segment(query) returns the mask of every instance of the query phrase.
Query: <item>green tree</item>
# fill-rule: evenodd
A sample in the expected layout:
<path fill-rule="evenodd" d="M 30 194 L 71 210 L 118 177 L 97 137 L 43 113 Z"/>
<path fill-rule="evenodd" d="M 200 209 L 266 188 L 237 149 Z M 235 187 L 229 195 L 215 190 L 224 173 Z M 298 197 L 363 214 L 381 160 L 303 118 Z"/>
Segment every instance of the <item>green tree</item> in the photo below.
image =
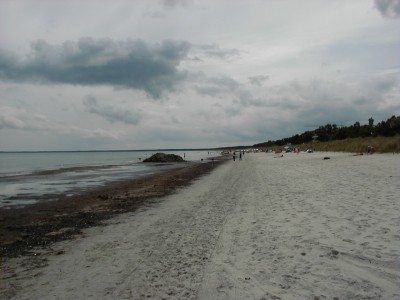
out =
<path fill-rule="evenodd" d="M 374 119 L 372 117 L 368 119 L 368 126 L 372 128 L 374 123 Z"/>

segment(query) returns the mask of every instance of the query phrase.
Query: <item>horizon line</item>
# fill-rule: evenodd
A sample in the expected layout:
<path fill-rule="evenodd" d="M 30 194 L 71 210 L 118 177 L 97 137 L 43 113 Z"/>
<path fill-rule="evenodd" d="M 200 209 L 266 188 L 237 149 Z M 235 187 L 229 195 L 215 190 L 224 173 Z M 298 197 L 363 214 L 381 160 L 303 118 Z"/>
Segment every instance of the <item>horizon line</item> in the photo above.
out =
<path fill-rule="evenodd" d="M 230 148 L 247 147 L 252 147 L 250 146 L 225 146 L 221 147 L 201 148 L 169 148 L 147 149 L 129 149 L 107 150 L 0 150 L 0 153 L 45 153 L 66 152 L 132 152 L 155 151 L 197 151 L 218 150 Z"/>

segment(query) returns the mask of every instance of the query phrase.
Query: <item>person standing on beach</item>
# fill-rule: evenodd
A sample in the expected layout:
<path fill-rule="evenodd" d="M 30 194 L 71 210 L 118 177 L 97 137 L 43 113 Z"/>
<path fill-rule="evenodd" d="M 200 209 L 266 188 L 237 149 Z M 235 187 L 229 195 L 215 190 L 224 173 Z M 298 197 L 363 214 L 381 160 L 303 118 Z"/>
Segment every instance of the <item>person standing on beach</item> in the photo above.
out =
<path fill-rule="evenodd" d="M 240 150 L 239 159 L 240 160 L 242 160 L 242 152 Z"/>
<path fill-rule="evenodd" d="M 234 151 L 233 156 L 233 160 L 234 162 L 236 158 L 235 153 Z"/>

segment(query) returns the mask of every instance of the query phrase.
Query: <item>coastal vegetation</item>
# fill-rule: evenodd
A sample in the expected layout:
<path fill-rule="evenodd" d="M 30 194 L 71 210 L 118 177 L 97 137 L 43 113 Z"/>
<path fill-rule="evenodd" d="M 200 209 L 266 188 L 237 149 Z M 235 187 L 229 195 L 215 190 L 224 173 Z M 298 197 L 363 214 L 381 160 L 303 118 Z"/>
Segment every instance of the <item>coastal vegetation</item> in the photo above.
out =
<path fill-rule="evenodd" d="M 293 145 L 298 147 L 303 150 L 308 149 L 312 149 L 316 151 L 325 151 L 342 152 L 363 153 L 367 152 L 368 146 L 373 146 L 378 153 L 399 153 L 400 149 L 400 136 L 396 135 L 397 136 L 387 137 L 382 136 L 372 137 L 367 137 L 363 138 L 359 137 L 355 138 L 349 138 L 342 140 L 335 140 L 323 142 L 318 141 L 301 144 Z"/>
<path fill-rule="evenodd" d="M 356 152 L 365 152 L 369 146 L 373 146 L 377 152 L 383 153 L 400 151 L 400 116 L 393 116 L 385 121 L 382 121 L 374 125 L 374 120 L 372 117 L 368 119 L 368 124 L 361 125 L 359 121 L 350 126 L 345 126 L 333 124 L 328 124 L 311 131 L 307 131 L 301 134 L 297 134 L 291 137 L 278 140 L 261 143 L 253 145 L 253 147 L 260 148 L 266 148 L 281 147 L 289 144 L 300 147 L 302 149 L 313 149 L 319 151 L 333 151 Z"/>

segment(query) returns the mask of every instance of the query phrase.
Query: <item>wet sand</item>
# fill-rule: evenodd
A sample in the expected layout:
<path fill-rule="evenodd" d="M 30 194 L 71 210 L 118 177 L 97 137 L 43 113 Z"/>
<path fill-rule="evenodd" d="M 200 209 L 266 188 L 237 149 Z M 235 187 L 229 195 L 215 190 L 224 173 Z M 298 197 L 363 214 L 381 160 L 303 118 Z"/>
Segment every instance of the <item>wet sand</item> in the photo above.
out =
<path fill-rule="evenodd" d="M 58 200 L 54 201 L 51 195 L 46 198 L 39 199 L 39 203 L 21 208 L 0 208 L 0 255 L 3 260 L 10 257 L 16 257 L 22 255 L 34 255 L 37 246 L 49 247 L 53 242 L 68 239 L 81 232 L 82 229 L 100 224 L 104 220 L 118 214 L 134 210 L 144 205 L 148 206 L 157 201 L 159 198 L 174 192 L 177 188 L 185 186 L 198 177 L 208 173 L 223 161 L 223 157 L 203 163 L 191 163 L 175 166 L 171 169 L 163 170 L 154 175 L 146 176 L 136 179 L 110 183 L 103 187 L 93 188 L 86 192 L 80 193 L 72 197 L 55 195 Z"/>
<path fill-rule="evenodd" d="M 400 299 L 400 215 L 399 211 L 400 185 L 400 155 L 387 155 L 355 156 L 344 153 L 285 154 L 283 158 L 272 154 L 258 153 L 245 155 L 244 159 L 224 163 L 205 176 L 152 204 L 108 219 L 103 225 L 87 228 L 73 239 L 57 242 L 45 250 L 37 250 L 36 255 L 7 259 L 2 265 L 0 294 L 7 299 L 261 299 Z"/>

